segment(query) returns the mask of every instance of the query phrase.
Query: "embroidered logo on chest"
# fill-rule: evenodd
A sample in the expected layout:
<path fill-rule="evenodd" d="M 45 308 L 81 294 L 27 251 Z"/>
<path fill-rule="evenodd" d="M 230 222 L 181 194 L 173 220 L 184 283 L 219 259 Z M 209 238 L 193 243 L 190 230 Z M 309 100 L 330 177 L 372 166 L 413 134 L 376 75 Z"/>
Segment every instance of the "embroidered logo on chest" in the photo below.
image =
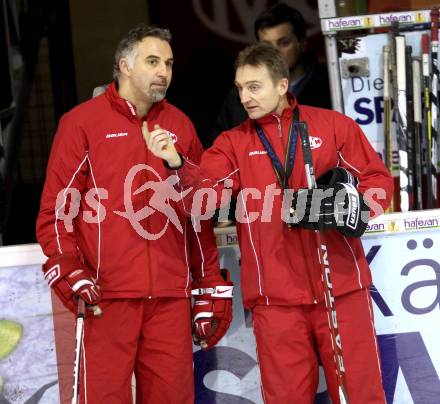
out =
<path fill-rule="evenodd" d="M 128 136 L 128 133 L 126 132 L 122 132 L 118 133 L 112 133 L 106 134 L 106 138 L 109 139 L 109 138 L 124 137 Z"/>
<path fill-rule="evenodd" d="M 312 136 L 309 136 L 310 148 L 312 149 L 316 149 L 322 146 L 323 142 L 321 138 L 316 137 Z"/>
<path fill-rule="evenodd" d="M 259 155 L 263 155 L 267 154 L 267 151 L 263 150 L 255 150 L 257 151 L 253 151 L 249 152 L 249 156 Z"/>

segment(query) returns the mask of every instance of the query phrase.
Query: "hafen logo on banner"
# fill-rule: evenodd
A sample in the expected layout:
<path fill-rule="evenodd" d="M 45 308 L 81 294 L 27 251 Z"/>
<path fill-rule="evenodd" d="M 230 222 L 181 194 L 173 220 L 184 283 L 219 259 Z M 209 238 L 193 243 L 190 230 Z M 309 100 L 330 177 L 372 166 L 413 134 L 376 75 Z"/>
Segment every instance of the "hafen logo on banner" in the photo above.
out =
<path fill-rule="evenodd" d="M 225 234 L 218 234 L 216 237 L 216 243 L 218 247 L 238 246 L 238 236 L 237 234 L 234 229 L 230 231 L 232 232 Z"/>
<path fill-rule="evenodd" d="M 435 217 L 431 217 L 433 218 L 420 218 L 408 219 L 404 219 L 404 230 L 408 230 L 431 229 L 440 227 L 439 223 L 439 219 Z"/>
<path fill-rule="evenodd" d="M 393 233 L 401 231 L 414 231 L 428 229 L 435 229 L 440 228 L 440 213 L 435 215 L 430 215 L 428 211 L 422 212 L 418 211 L 406 213 L 404 215 L 400 213 L 393 214 L 392 216 L 386 215 L 377 219 L 370 221 L 365 232 L 366 234 L 387 233 L 385 232 Z"/>
<path fill-rule="evenodd" d="M 387 232 L 397 232 L 401 229 L 397 221 L 391 220 L 382 220 L 384 221 L 370 223 L 367 225 L 366 234 L 384 233 Z"/>

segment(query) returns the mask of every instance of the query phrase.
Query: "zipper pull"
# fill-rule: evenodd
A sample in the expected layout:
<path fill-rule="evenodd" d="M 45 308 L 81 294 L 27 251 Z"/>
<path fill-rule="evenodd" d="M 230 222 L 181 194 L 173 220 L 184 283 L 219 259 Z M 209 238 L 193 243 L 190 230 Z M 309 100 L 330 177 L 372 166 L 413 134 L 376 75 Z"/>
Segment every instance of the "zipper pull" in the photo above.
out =
<path fill-rule="evenodd" d="M 282 133 L 281 122 L 281 118 L 276 115 L 273 116 L 276 118 L 277 122 L 278 134 L 281 139 L 282 137 Z"/>
<path fill-rule="evenodd" d="M 272 113 L 274 114 L 270 114 L 276 119 L 277 123 L 278 133 L 278 135 L 281 139 L 282 138 L 282 134 L 281 121 L 281 117 L 279 117 L 276 113 Z"/>

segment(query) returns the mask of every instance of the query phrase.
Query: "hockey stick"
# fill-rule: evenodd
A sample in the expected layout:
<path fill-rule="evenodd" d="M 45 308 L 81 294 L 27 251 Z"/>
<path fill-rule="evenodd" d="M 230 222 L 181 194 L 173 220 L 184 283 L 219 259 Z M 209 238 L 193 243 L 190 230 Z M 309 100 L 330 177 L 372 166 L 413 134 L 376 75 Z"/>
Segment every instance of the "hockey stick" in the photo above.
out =
<path fill-rule="evenodd" d="M 438 50 L 439 10 L 434 8 L 431 12 L 431 64 L 432 68 L 431 85 L 431 122 L 432 126 L 431 159 L 432 198 L 432 207 L 437 209 L 437 183 L 438 149 L 438 107 L 439 109 L 438 100 L 439 71 L 438 68 Z"/>
<path fill-rule="evenodd" d="M 383 62 L 384 98 L 384 132 L 385 154 L 385 163 L 391 175 L 393 171 L 392 151 L 393 153 L 392 132 L 392 124 L 391 126 L 392 118 L 391 106 L 390 91 L 391 78 L 390 75 L 390 46 L 386 44 L 383 48 Z M 387 212 L 393 212 L 394 203 L 391 199 L 390 205 L 387 210 Z"/>
<path fill-rule="evenodd" d="M 342 350 L 341 337 L 339 333 L 337 319 L 336 309 L 331 280 L 331 272 L 328 259 L 328 252 L 327 247 L 319 230 L 314 230 L 321 272 L 321 277 L 323 285 L 325 302 L 329 326 L 334 358 L 340 403 L 345 404 L 349 404 Z M 316 183 L 308 133 L 307 124 L 304 122 L 298 122 L 299 130 L 300 135 L 308 189 L 316 189 Z"/>
<path fill-rule="evenodd" d="M 394 117 L 395 124 L 394 129 L 398 127 L 399 118 L 397 110 L 398 100 L 397 75 L 396 50 L 396 43 L 395 39 L 398 34 L 399 36 L 399 22 L 394 19 L 391 23 L 391 28 L 389 32 L 390 60 L 389 58 L 391 81 L 391 86 L 390 90 L 392 90 L 390 95 L 392 100 L 391 106 L 392 112 L 391 121 Z M 395 189 L 393 195 L 393 211 L 399 208 L 396 206 L 400 196 L 400 191 L 396 183 Z M 398 153 L 396 159 L 398 163 L 399 158 Z M 391 130 L 393 130 L 393 125 L 391 125 Z M 397 133 L 396 138 L 397 140 Z M 394 183 L 394 176 L 393 181 Z"/>
<path fill-rule="evenodd" d="M 82 347 L 84 328 L 85 310 L 85 302 L 80 298 L 78 301 L 78 306 L 76 328 L 76 344 L 75 353 L 74 372 L 73 395 L 72 400 L 72 404 L 79 404 L 79 385 L 80 367 Z"/>
<path fill-rule="evenodd" d="M 86 316 L 86 309 L 92 311 L 95 317 L 100 317 L 103 313 L 102 309 L 97 305 L 86 305 L 83 299 L 78 298 L 78 309 L 77 313 L 76 334 L 75 360 L 74 365 L 74 374 L 73 391 L 72 404 L 79 404 L 80 373 L 80 368 L 83 338 L 84 332 L 84 323 Z"/>
<path fill-rule="evenodd" d="M 397 82 L 397 87 L 398 91 L 397 98 L 397 127 L 399 155 L 399 162 L 400 172 L 399 176 L 400 184 L 400 208 L 402 212 L 408 211 L 410 207 L 409 202 L 410 187 L 408 175 L 408 163 L 407 140 L 407 112 L 406 89 L 406 66 L 405 37 L 401 35 L 395 36 L 396 48 Z"/>
<path fill-rule="evenodd" d="M 406 81 L 406 92 L 407 114 L 407 137 L 406 135 L 407 143 L 407 157 L 408 161 L 407 165 L 408 185 L 409 210 L 414 210 L 415 205 L 414 200 L 414 106 L 413 83 L 412 58 L 412 47 L 407 45 L 405 48 Z"/>
<path fill-rule="evenodd" d="M 392 75 L 391 79 L 392 85 L 392 91 L 393 89 L 392 97 L 394 105 L 393 106 L 394 112 L 396 111 L 397 107 L 398 90 L 397 89 L 397 74 L 396 51 L 396 44 L 395 39 L 398 34 L 399 36 L 399 21 L 393 20 L 391 24 L 391 28 L 389 32 L 390 56 L 390 70 Z M 397 124 L 397 117 L 395 117 L 396 121 Z"/>
<path fill-rule="evenodd" d="M 418 210 L 423 210 L 423 197 L 422 174 L 422 111 L 421 88 L 421 63 L 420 58 L 413 57 L 412 61 L 413 71 L 413 88 L 414 110 L 414 139 L 415 149 L 415 176 L 416 198 L 416 206 Z"/>
<path fill-rule="evenodd" d="M 432 141 L 431 134 L 432 127 L 431 122 L 430 93 L 429 59 L 429 39 L 428 34 L 422 34 L 422 65 L 423 79 L 424 105 L 424 117 L 426 124 L 426 134 L 425 138 L 426 149 L 427 185 L 427 200 L 426 209 L 434 208 L 433 203 L 433 183 L 431 177 L 432 170 L 431 168 L 432 164 L 431 145 Z"/>

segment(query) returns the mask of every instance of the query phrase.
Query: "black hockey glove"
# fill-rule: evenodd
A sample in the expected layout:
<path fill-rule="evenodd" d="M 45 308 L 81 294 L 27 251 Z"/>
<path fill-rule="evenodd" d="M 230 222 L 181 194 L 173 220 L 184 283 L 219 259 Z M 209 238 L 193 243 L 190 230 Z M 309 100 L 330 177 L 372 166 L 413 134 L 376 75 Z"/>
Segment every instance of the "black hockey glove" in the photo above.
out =
<path fill-rule="evenodd" d="M 354 237 L 360 237 L 365 231 L 367 227 L 370 211 L 368 206 L 365 202 L 362 194 L 357 191 L 355 177 L 345 169 L 338 167 L 329 171 L 317 179 L 318 188 L 314 189 L 300 189 L 293 194 L 292 207 L 290 212 L 291 216 L 292 225 L 315 230 L 323 230 L 336 229 L 345 236 Z"/>

